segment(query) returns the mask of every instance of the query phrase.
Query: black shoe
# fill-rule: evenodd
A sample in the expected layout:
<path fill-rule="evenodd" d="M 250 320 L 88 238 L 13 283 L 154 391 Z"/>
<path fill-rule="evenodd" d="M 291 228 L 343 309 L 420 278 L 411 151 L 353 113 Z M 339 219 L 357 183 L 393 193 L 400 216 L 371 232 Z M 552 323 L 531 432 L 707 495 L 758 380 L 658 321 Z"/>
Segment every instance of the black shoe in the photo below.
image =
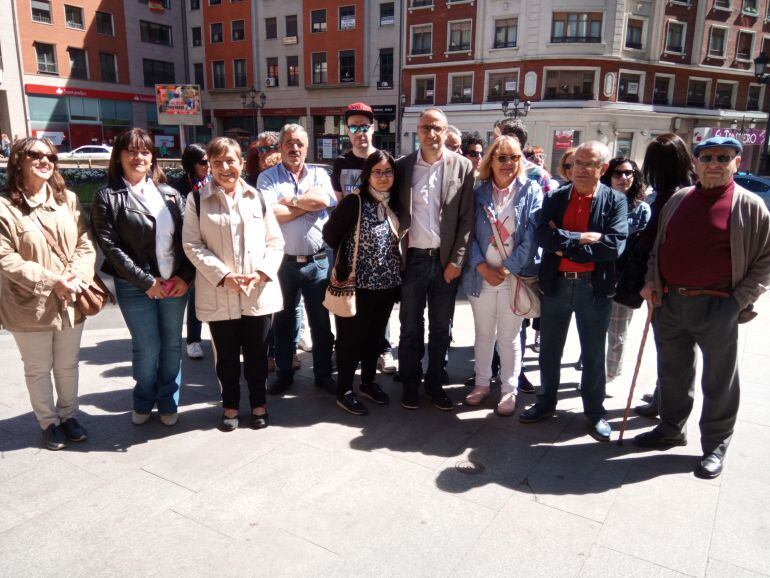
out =
<path fill-rule="evenodd" d="M 548 409 L 537 403 L 519 414 L 519 421 L 522 423 L 535 423 L 554 416 L 556 411 L 553 409 Z"/>
<path fill-rule="evenodd" d="M 314 383 L 318 388 L 323 390 L 331 394 L 336 394 L 337 388 L 337 383 L 331 376 L 326 378 L 316 379 Z"/>
<path fill-rule="evenodd" d="M 220 430 L 225 432 L 229 432 L 233 431 L 238 428 L 239 424 L 239 419 L 238 415 L 232 417 L 228 417 L 223 413 L 221 420 L 220 426 Z"/>
<path fill-rule="evenodd" d="M 282 395 L 288 390 L 293 383 L 293 377 L 276 377 L 276 379 L 268 386 L 266 390 L 268 394 L 277 396 Z"/>
<path fill-rule="evenodd" d="M 65 435 L 68 440 L 74 442 L 78 442 L 86 440 L 88 437 L 88 433 L 86 429 L 78 423 L 75 418 L 71 418 L 61 423 Z"/>
<path fill-rule="evenodd" d="M 348 390 L 342 397 L 337 399 L 337 405 L 346 411 L 354 415 L 367 415 L 369 412 L 365 405 L 362 404 L 356 395 L 352 390 Z"/>
<path fill-rule="evenodd" d="M 392 373 L 392 378 L 394 382 L 401 382 L 401 376 L 399 371 L 396 371 L 393 375 Z"/>
<path fill-rule="evenodd" d="M 377 383 L 373 382 L 369 384 L 362 384 L 359 388 L 359 395 L 360 395 L 380 405 L 387 405 L 389 402 L 389 397 L 380 387 Z"/>
<path fill-rule="evenodd" d="M 475 372 L 472 374 L 464 380 L 464 384 L 471 387 L 475 386 Z"/>
<path fill-rule="evenodd" d="M 650 402 L 648 403 L 642 404 L 634 407 L 634 413 L 642 417 L 650 418 L 654 418 L 658 417 L 659 412 L 657 403 Z"/>
<path fill-rule="evenodd" d="M 642 401 L 648 403 L 652 401 L 653 401 L 654 397 L 653 394 L 644 394 L 642 397 Z"/>
<path fill-rule="evenodd" d="M 677 436 L 667 436 L 662 430 L 660 425 L 647 432 L 635 436 L 634 442 L 637 446 L 645 448 L 665 448 L 677 446 L 683 446 L 687 444 L 686 434 L 681 434 Z"/>
<path fill-rule="evenodd" d="M 263 429 L 269 426 L 269 417 L 267 412 L 260 415 L 252 414 L 251 419 L 251 428 L 256 430 L 257 429 Z"/>
<path fill-rule="evenodd" d="M 518 381 L 518 391 L 522 393 L 529 394 L 535 394 L 535 388 L 533 384 L 529 380 L 526 375 L 522 372 L 519 376 Z"/>
<path fill-rule="evenodd" d="M 581 355 L 575 365 L 575 369 L 578 371 L 582 371 L 583 369 L 583 364 L 582 355 Z"/>
<path fill-rule="evenodd" d="M 451 399 L 442 388 L 438 388 L 438 389 L 427 391 L 426 396 L 433 402 L 434 406 L 443 411 L 450 411 L 454 409 L 454 405 Z"/>
<path fill-rule="evenodd" d="M 419 409 L 419 396 L 417 390 L 412 388 L 404 388 L 401 404 L 403 408 L 415 410 Z"/>
<path fill-rule="evenodd" d="M 712 452 L 704 456 L 697 467 L 694 472 L 695 476 L 704 479 L 712 479 L 717 477 L 722 473 L 724 457 Z"/>
<path fill-rule="evenodd" d="M 42 433 L 43 441 L 43 446 L 47 449 L 54 451 L 64 449 L 67 445 L 67 440 L 63 428 L 54 424 L 50 424 Z"/>

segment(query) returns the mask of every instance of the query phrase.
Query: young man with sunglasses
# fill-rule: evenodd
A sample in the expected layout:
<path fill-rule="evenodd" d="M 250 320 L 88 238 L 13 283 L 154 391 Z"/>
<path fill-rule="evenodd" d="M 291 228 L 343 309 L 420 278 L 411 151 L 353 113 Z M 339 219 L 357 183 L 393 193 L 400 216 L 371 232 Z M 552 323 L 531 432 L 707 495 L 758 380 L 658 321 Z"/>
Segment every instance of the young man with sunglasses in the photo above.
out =
<path fill-rule="evenodd" d="M 474 175 L 477 175 L 478 167 L 484 152 L 484 143 L 480 137 L 476 134 L 467 134 L 462 140 L 461 149 L 462 153 L 471 163 L 474 171 Z"/>
<path fill-rule="evenodd" d="M 742 145 L 737 139 L 726 137 L 710 137 L 693 148 L 694 165 L 699 181 L 696 186 L 678 190 L 662 208 L 654 246 L 648 262 L 646 284 L 641 294 L 655 310 L 653 319 L 658 365 L 660 425 L 634 438 L 637 445 L 649 448 L 661 448 L 686 444 L 686 424 L 693 406 L 696 369 L 695 345 L 701 350 L 703 361 L 702 379 L 703 403 L 700 421 L 702 458 L 694 472 L 696 476 L 709 479 L 721 475 L 726 451 L 732 437 L 739 407 L 738 346 L 738 324 L 754 318 L 753 304 L 770 283 L 770 214 L 761 198 L 737 185 L 733 179 L 741 160 Z"/>

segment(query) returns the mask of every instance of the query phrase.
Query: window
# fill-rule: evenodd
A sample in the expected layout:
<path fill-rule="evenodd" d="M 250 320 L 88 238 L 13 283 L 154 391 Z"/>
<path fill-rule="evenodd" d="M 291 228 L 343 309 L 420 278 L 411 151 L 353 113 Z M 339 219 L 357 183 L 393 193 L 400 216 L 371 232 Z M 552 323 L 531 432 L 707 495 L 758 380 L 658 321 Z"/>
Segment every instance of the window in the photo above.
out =
<path fill-rule="evenodd" d="M 339 9 L 339 30 L 350 30 L 355 29 L 356 23 L 355 6 L 341 6 Z"/>
<path fill-rule="evenodd" d="M 762 89 L 761 85 L 753 85 L 753 84 L 749 86 L 746 109 L 750 111 L 760 111 Z"/>
<path fill-rule="evenodd" d="M 431 77 L 429 78 L 417 78 L 415 81 L 415 87 L 414 104 L 419 105 L 434 104 L 434 87 L 435 79 Z"/>
<path fill-rule="evenodd" d="M 211 23 L 210 26 L 210 41 L 213 45 L 213 43 L 223 43 L 223 27 L 222 23 Z"/>
<path fill-rule="evenodd" d="M 633 144 L 633 132 L 619 132 L 616 139 L 615 154 L 616 157 L 621 157 L 630 158 Z"/>
<path fill-rule="evenodd" d="M 421 25 L 419 26 L 412 26 L 411 51 L 411 55 L 424 55 L 432 53 L 432 25 Z"/>
<path fill-rule="evenodd" d="M 709 57 L 714 57 L 723 58 L 725 55 L 725 42 L 727 34 L 727 29 L 719 27 L 712 26 L 710 30 L 709 41 L 709 46 L 708 53 Z"/>
<path fill-rule="evenodd" d="M 391 26 L 395 24 L 395 19 L 394 2 L 380 3 L 380 14 L 379 23 L 380 27 Z"/>
<path fill-rule="evenodd" d="M 715 0 L 714 3 L 714 8 L 729 9 L 731 8 L 731 0 Z"/>
<path fill-rule="evenodd" d="M 670 105 L 671 103 L 670 97 L 672 84 L 673 81 L 671 77 L 667 76 L 656 76 L 655 79 L 653 91 L 653 105 Z"/>
<path fill-rule="evenodd" d="M 154 0 L 158 3 L 161 4 L 164 9 L 166 10 L 170 10 L 171 8 L 171 0 Z M 137 0 L 139 1 L 139 3 L 147 5 L 149 4 L 149 0 Z"/>
<path fill-rule="evenodd" d="M 326 12 L 325 8 L 320 10 L 315 10 L 311 11 L 311 32 L 313 33 L 326 32 L 327 28 L 327 23 Z"/>
<path fill-rule="evenodd" d="M 150 59 L 143 59 L 143 67 L 144 85 L 148 87 L 154 87 L 155 84 L 171 84 L 175 82 L 174 66 L 174 62 L 169 62 Z"/>
<path fill-rule="evenodd" d="M 213 83 L 213 89 L 224 89 L 226 84 L 225 65 L 224 61 L 212 61 Z"/>
<path fill-rule="evenodd" d="M 721 109 L 733 109 L 734 107 L 733 101 L 734 91 L 736 85 L 732 83 L 721 82 L 717 82 L 716 86 L 714 108 Z"/>
<path fill-rule="evenodd" d="M 200 86 L 200 90 L 205 90 L 205 82 L 204 67 L 203 63 L 193 63 L 193 71 L 194 83 Z"/>
<path fill-rule="evenodd" d="M 192 46 L 197 47 L 202 45 L 202 36 L 201 27 L 193 27 L 191 30 Z"/>
<path fill-rule="evenodd" d="M 71 28 L 83 30 L 84 28 L 83 9 L 80 7 L 65 5 L 65 20 L 67 28 Z"/>
<path fill-rule="evenodd" d="M 29 104 L 30 120 L 36 121 L 53 122 L 69 122 L 67 107 L 67 100 L 63 98 L 42 97 L 30 95 L 27 98 Z"/>
<path fill-rule="evenodd" d="M 547 70 L 545 80 L 545 99 L 572 100 L 586 100 L 594 98 L 594 87 L 595 75 L 594 71 L 564 70 Z"/>
<path fill-rule="evenodd" d="M 325 52 L 321 53 L 312 53 L 312 84 L 327 84 L 327 56 Z"/>
<path fill-rule="evenodd" d="M 67 49 L 70 63 L 70 78 L 84 79 L 88 79 L 87 59 L 85 49 L 70 47 Z"/>
<path fill-rule="evenodd" d="M 706 97 L 708 90 L 708 81 L 702 80 L 696 80 L 690 79 L 688 83 L 687 98 L 686 105 L 689 107 L 695 107 L 706 108 Z"/>
<path fill-rule="evenodd" d="M 100 116 L 103 123 L 113 125 L 131 126 L 133 117 L 133 107 L 131 102 L 100 99 L 99 104 Z"/>
<path fill-rule="evenodd" d="M 114 30 L 113 19 L 112 14 L 103 12 L 96 12 L 95 16 L 96 28 L 97 33 L 110 36 L 114 36 Z"/>
<path fill-rule="evenodd" d="M 339 52 L 339 83 L 350 83 L 355 82 L 355 50 L 345 50 Z"/>
<path fill-rule="evenodd" d="M 285 18 L 285 36 L 290 37 L 298 37 L 297 15 L 287 15 Z"/>
<path fill-rule="evenodd" d="M 52 16 L 50 0 L 31 0 L 32 21 L 49 24 L 52 23 Z"/>
<path fill-rule="evenodd" d="M 758 4 L 757 0 L 743 0 L 742 13 L 752 16 L 756 16 L 758 13 Z"/>
<path fill-rule="evenodd" d="M 265 18 L 265 39 L 277 39 L 277 20 L 275 17 Z"/>
<path fill-rule="evenodd" d="M 100 52 L 99 57 L 101 76 L 102 81 L 106 82 L 117 83 L 118 81 L 117 67 L 116 54 Z"/>
<path fill-rule="evenodd" d="M 243 41 L 245 38 L 245 29 L 244 20 L 232 20 L 231 23 L 231 37 L 232 41 Z"/>
<path fill-rule="evenodd" d="M 411 0 L 411 7 L 414 8 L 429 7 L 433 6 L 433 0 Z"/>
<path fill-rule="evenodd" d="M 746 61 L 751 60 L 753 49 L 754 34 L 748 32 L 740 31 L 738 35 L 738 39 L 736 47 L 736 60 L 741 60 Z"/>
<path fill-rule="evenodd" d="M 634 49 L 643 50 L 643 41 L 644 21 L 639 19 L 629 18 L 627 22 L 625 45 L 626 48 Z"/>
<path fill-rule="evenodd" d="M 271 57 L 266 59 L 267 71 L 267 77 L 272 78 L 274 83 L 273 86 L 279 86 L 279 74 L 278 57 Z"/>
<path fill-rule="evenodd" d="M 485 99 L 489 102 L 498 102 L 506 100 L 511 100 L 518 93 L 518 72 L 510 72 L 490 73 L 488 79 L 487 98 Z"/>
<path fill-rule="evenodd" d="M 595 13 L 567 13 L 555 12 L 553 16 L 551 43 L 596 43 L 601 42 L 602 20 L 603 15 L 599 12 Z"/>
<path fill-rule="evenodd" d="M 287 68 L 287 86 L 299 86 L 299 69 L 298 56 L 287 56 L 286 60 Z"/>
<path fill-rule="evenodd" d="M 684 53 L 685 27 L 685 24 L 677 21 L 669 20 L 666 33 L 665 52 L 680 53 L 678 54 Z"/>
<path fill-rule="evenodd" d="M 379 84 L 383 87 L 393 87 L 394 59 L 394 52 L 393 48 L 382 48 L 379 52 Z"/>
<path fill-rule="evenodd" d="M 237 88 L 242 88 L 247 87 L 248 83 L 246 63 L 246 59 L 233 59 L 233 86 Z"/>
<path fill-rule="evenodd" d="M 449 36 L 448 51 L 469 51 L 471 48 L 471 20 L 456 22 L 449 22 Z"/>
<path fill-rule="evenodd" d="M 99 99 L 76 97 L 71 96 L 67 98 L 70 111 L 70 119 L 73 121 L 95 121 L 99 119 Z"/>
<path fill-rule="evenodd" d="M 495 32 L 493 48 L 512 48 L 517 46 L 517 18 L 495 20 Z"/>
<path fill-rule="evenodd" d="M 200 8 L 200 0 L 190 0 L 190 10 L 192 11 L 201 9 Z"/>
<path fill-rule="evenodd" d="M 641 75 L 639 74 L 621 72 L 619 75 L 618 90 L 618 96 L 616 100 L 626 102 L 639 102 L 641 89 Z"/>
<path fill-rule="evenodd" d="M 221 5 L 222 1 L 223 0 L 209 0 L 209 6 L 212 6 Z"/>
<path fill-rule="evenodd" d="M 37 71 L 43 73 L 58 74 L 58 68 L 56 63 L 55 46 L 50 44 L 38 43 L 36 41 L 35 46 L 37 57 Z"/>
<path fill-rule="evenodd" d="M 472 73 L 467 75 L 459 75 L 451 76 L 450 103 L 468 103 L 472 102 L 472 91 L 473 77 Z"/>
<path fill-rule="evenodd" d="M 172 46 L 172 29 L 170 26 L 144 21 L 140 21 L 140 29 L 142 42 L 157 44 L 168 46 Z"/>

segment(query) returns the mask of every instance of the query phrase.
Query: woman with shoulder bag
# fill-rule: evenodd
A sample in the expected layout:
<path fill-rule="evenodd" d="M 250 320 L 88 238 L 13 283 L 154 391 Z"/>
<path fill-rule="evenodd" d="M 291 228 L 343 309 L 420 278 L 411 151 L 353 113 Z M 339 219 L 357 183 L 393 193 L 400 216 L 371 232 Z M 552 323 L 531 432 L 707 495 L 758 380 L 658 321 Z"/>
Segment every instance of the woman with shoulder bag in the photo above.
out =
<path fill-rule="evenodd" d="M 397 195 L 390 193 L 397 190 L 395 160 L 386 151 L 376 150 L 366 160 L 360 178 L 359 193 L 346 196 L 332 213 L 323 230 L 324 241 L 332 248 L 337 256 L 332 282 L 344 282 L 352 277 L 355 283 L 355 314 L 351 317 L 335 316 L 337 335 L 337 404 L 343 409 L 355 415 L 364 415 L 369 412 L 352 388 L 357 365 L 361 363 L 361 376 L 360 395 L 380 405 L 389 404 L 389 397 L 374 380 L 381 348 L 380 344 L 394 304 L 399 299 L 401 282 L 400 255 L 398 240 L 398 215 Z"/>
<path fill-rule="evenodd" d="M 54 451 L 66 447 L 68 441 L 84 441 L 88 434 L 75 417 L 78 406 L 78 370 L 80 345 L 85 317 L 75 306 L 75 298 L 90 285 L 94 276 L 95 252 L 77 195 L 65 189 L 65 182 L 57 169 L 57 151 L 49 139 L 23 138 L 15 142 L 11 149 L 7 169 L 6 191 L 0 199 L 0 319 L 16 340 L 23 361 L 27 388 L 35 415 L 43 432 L 43 446 Z M 58 399 L 54 402 L 54 385 Z"/>
<path fill-rule="evenodd" d="M 470 256 L 463 277 L 463 287 L 473 310 L 475 333 L 475 388 L 464 398 L 467 405 L 478 406 L 489 396 L 492 358 L 496 341 L 500 356 L 501 397 L 496 410 L 499 415 L 508 416 L 515 412 L 517 380 L 520 372 L 522 353 L 519 335 L 525 311 L 513 311 L 515 290 L 537 274 L 538 270 L 535 260 L 537 249 L 534 233 L 543 199 L 539 185 L 525 176 L 525 163 L 518 140 L 509 136 L 499 136 L 488 148 L 479 166 L 479 183 L 475 190 L 475 224 L 470 243 Z"/>
<path fill-rule="evenodd" d="M 91 216 L 95 236 L 105 256 L 102 271 L 114 277 L 117 301 L 132 338 L 134 388 L 132 421 L 136 426 L 146 423 L 156 405 L 163 425 L 172 426 L 177 423 L 181 370 L 181 335 L 188 288 L 195 271 L 182 250 L 182 225 L 184 202 L 178 191 L 167 185 L 165 175 L 157 163 L 158 154 L 150 135 L 144 129 L 134 128 L 123 132 L 115 140 L 108 171 L 109 185 L 95 193 Z"/>

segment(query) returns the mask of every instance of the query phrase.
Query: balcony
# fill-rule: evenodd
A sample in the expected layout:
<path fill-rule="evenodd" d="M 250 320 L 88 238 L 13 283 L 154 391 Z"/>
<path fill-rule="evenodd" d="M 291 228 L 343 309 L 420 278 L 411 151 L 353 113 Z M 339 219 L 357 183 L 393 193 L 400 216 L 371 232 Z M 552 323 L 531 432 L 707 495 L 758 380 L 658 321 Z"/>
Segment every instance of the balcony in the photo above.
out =
<path fill-rule="evenodd" d="M 601 36 L 551 36 L 551 43 L 601 43 Z"/>

